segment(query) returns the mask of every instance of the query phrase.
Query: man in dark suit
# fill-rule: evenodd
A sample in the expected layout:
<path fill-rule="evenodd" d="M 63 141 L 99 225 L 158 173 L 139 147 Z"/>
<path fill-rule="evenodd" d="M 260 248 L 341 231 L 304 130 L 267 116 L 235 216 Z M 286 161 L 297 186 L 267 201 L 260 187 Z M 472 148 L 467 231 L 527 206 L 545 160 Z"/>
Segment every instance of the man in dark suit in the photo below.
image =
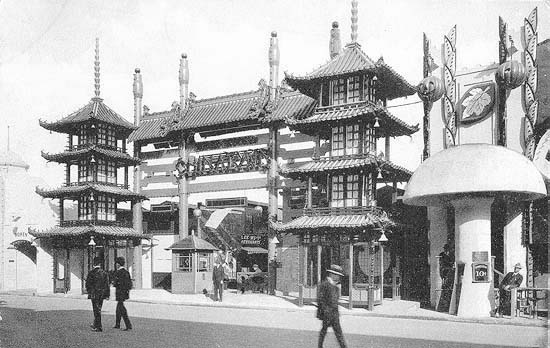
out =
<path fill-rule="evenodd" d="M 511 298 L 511 289 L 516 288 L 520 286 L 523 280 L 523 276 L 519 272 L 522 268 L 520 263 L 517 263 L 514 267 L 514 271 L 506 274 L 499 287 L 499 306 L 498 310 L 499 316 L 506 315 L 511 315 L 511 304 L 510 306 Z"/>
<path fill-rule="evenodd" d="M 101 315 L 102 304 L 104 299 L 108 299 L 110 295 L 109 281 L 108 274 L 101 268 L 102 264 L 101 258 L 95 257 L 93 261 L 93 269 L 89 271 L 86 281 L 86 290 L 88 294 L 88 298 L 91 299 L 94 316 L 94 322 L 92 326 L 92 331 L 101 332 L 102 330 Z"/>
<path fill-rule="evenodd" d="M 122 257 L 117 257 L 115 263 L 117 269 L 114 274 L 113 284 L 116 289 L 116 299 L 117 303 L 116 312 L 116 319 L 114 328 L 120 328 L 121 317 L 124 321 L 126 327 L 123 331 L 131 330 L 132 326 L 128 316 L 127 311 L 124 305 L 125 300 L 129 299 L 129 292 L 132 287 L 132 283 L 130 275 L 128 271 L 124 267 L 125 263 L 125 259 Z"/>
<path fill-rule="evenodd" d="M 223 291 L 223 286 L 224 278 L 225 274 L 224 267 L 219 258 L 220 257 L 216 257 L 212 274 L 213 287 L 214 293 L 214 301 L 222 301 Z"/>
<path fill-rule="evenodd" d="M 340 281 L 340 277 L 344 276 L 342 268 L 337 265 L 331 265 L 327 272 L 327 278 L 318 286 L 317 293 L 317 301 L 318 305 L 317 314 L 318 319 L 322 320 L 322 328 L 319 335 L 318 348 L 322 348 L 328 327 L 332 327 L 341 348 L 345 348 L 346 344 L 343 335 L 339 319 L 338 300 L 340 295 L 340 291 L 337 285 Z"/>

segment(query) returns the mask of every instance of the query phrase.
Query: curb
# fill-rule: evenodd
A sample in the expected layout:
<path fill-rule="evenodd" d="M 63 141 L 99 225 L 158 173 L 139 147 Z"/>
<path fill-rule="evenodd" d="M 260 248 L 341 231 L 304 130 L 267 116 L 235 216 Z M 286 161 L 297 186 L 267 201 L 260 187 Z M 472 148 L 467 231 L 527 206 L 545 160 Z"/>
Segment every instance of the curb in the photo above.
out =
<path fill-rule="evenodd" d="M 463 323 L 470 323 L 486 325 L 499 325 L 512 326 L 535 327 L 548 327 L 548 320 L 518 321 L 514 319 L 505 319 L 489 318 L 485 319 L 471 318 L 461 318 L 453 316 L 443 317 L 434 317 L 418 315 L 387 314 L 383 313 L 369 312 L 359 308 L 352 312 L 348 311 L 340 312 L 341 316 L 379 317 L 382 318 L 407 319 L 433 321 L 441 321 Z M 302 307 L 288 308 L 282 307 L 254 305 L 228 304 L 221 302 L 202 303 L 194 302 L 176 302 L 159 300 L 137 299 L 130 299 L 126 302 L 152 304 L 175 305 L 179 306 L 240 309 L 287 312 L 314 312 L 317 308 L 312 305 L 305 305 Z M 17 296 L 59 298 L 69 298 L 74 299 L 87 300 L 83 295 L 70 295 L 40 294 L 27 294 L 5 293 L 0 293 L 1 294 Z"/>

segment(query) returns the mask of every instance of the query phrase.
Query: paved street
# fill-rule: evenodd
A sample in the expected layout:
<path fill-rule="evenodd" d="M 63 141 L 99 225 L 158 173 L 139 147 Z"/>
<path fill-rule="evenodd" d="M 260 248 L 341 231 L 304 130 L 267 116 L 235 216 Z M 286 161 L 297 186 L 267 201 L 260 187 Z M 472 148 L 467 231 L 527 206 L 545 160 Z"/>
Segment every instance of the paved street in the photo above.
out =
<path fill-rule="evenodd" d="M 291 311 L 279 311 L 151 304 L 128 302 L 127 306 L 135 329 L 129 333 L 113 329 L 115 302 L 109 301 L 105 303 L 103 318 L 105 331 L 101 333 L 90 332 L 89 325 L 93 317 L 89 301 L 69 298 L 54 298 L 0 295 L 0 312 L 3 318 L 0 324 L 0 347 L 89 347 L 93 346 L 110 347 L 248 347 L 315 347 L 320 323 L 309 312 Z M 371 317 L 343 316 L 342 323 L 349 347 L 545 347 L 547 328 L 518 326 L 465 323 L 430 320 L 402 319 Z M 324 347 L 338 347 L 333 334 L 330 330 Z"/>

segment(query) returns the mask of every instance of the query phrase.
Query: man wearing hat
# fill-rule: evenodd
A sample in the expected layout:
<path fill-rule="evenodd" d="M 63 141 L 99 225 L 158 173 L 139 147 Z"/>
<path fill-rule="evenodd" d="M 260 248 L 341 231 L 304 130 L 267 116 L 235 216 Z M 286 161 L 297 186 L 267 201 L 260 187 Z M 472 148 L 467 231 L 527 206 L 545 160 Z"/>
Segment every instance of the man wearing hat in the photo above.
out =
<path fill-rule="evenodd" d="M 132 283 L 130 275 L 128 271 L 124 268 L 125 262 L 124 257 L 117 257 L 115 260 L 115 265 L 117 269 L 114 275 L 113 284 L 116 289 L 116 299 L 117 303 L 115 320 L 115 324 L 114 328 L 120 329 L 120 323 L 123 318 L 125 325 L 124 331 L 132 330 L 132 326 L 126 309 L 124 305 L 124 301 L 129 299 L 129 292 L 132 287 Z"/>
<path fill-rule="evenodd" d="M 214 294 L 214 301 L 222 301 L 223 297 L 223 293 L 224 283 L 225 272 L 223 264 L 220 256 L 216 256 L 214 260 L 214 265 L 212 273 L 213 288 Z"/>
<path fill-rule="evenodd" d="M 516 263 L 514 267 L 514 271 L 506 274 L 499 287 L 499 305 L 498 312 L 499 316 L 506 315 L 511 315 L 511 289 L 516 288 L 520 286 L 523 280 L 522 276 L 519 272 L 522 268 L 520 263 Z"/>
<path fill-rule="evenodd" d="M 337 285 L 340 281 L 340 277 L 344 276 L 342 268 L 337 265 L 331 265 L 327 272 L 327 278 L 318 286 L 317 293 L 317 301 L 318 305 L 317 314 L 318 319 L 322 320 L 322 327 L 319 336 L 318 347 L 322 348 L 328 327 L 332 327 L 341 348 L 346 346 L 339 320 L 338 299 L 339 299 L 340 291 Z"/>
<path fill-rule="evenodd" d="M 93 261 L 93 269 L 89 271 L 86 280 L 86 289 L 89 299 L 91 299 L 94 316 L 94 322 L 92 326 L 92 331 L 101 332 L 102 330 L 101 315 L 102 304 L 104 299 L 108 299 L 110 295 L 110 291 L 108 274 L 102 268 L 102 259 L 99 257 L 95 257 Z"/>

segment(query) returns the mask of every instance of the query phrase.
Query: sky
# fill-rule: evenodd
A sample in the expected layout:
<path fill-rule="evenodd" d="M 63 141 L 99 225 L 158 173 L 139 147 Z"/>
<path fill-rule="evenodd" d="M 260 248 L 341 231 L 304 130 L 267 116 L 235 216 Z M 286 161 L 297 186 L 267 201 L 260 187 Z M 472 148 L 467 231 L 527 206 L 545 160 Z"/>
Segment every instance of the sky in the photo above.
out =
<path fill-rule="evenodd" d="M 143 103 L 153 111 L 167 110 L 179 97 L 178 71 L 180 54 L 186 52 L 189 58 L 190 89 L 199 99 L 257 89 L 258 80 L 269 77 L 268 52 L 270 32 L 277 30 L 281 57 L 280 80 L 284 71 L 296 74 L 307 73 L 327 61 L 330 28 L 333 21 L 340 22 L 342 45 L 350 41 L 351 0 L 178 0 L 139 1 L 135 0 L 54 1 L 38 0 L 0 0 L 0 150 L 5 150 L 7 145 L 7 128 L 10 127 L 10 149 L 20 154 L 30 166 L 30 174 L 43 177 L 50 186 L 59 185 L 63 179 L 63 167 L 55 163 L 47 163 L 40 155 L 41 150 L 52 153 L 61 152 L 67 141 L 66 136 L 49 132 L 39 127 L 39 119 L 54 121 L 66 116 L 87 103 L 93 95 L 93 68 L 95 37 L 100 38 L 101 94 L 106 104 L 132 123 L 133 117 L 132 73 L 137 66 L 141 69 L 144 86 Z M 525 18 L 536 5 L 539 11 L 539 42 L 550 37 L 550 0 L 533 1 L 521 0 L 395 0 L 389 1 L 359 0 L 358 41 L 365 53 L 373 59 L 383 56 L 385 61 L 415 86 L 422 78 L 422 33 L 426 32 L 434 47 L 438 47 L 453 25 L 457 25 L 457 69 L 491 63 L 498 60 L 498 15 L 502 16 L 507 22 L 517 47 L 521 48 L 519 32 Z M 422 146 L 422 136 L 420 131 L 412 137 L 399 141 L 392 151 L 392 160 L 412 170 L 418 165 Z M 419 103 L 410 106 L 392 108 L 391 112 L 410 124 L 421 123 L 422 111 Z M 412 96 L 393 104 L 406 104 L 418 102 L 418 97 Z"/>

